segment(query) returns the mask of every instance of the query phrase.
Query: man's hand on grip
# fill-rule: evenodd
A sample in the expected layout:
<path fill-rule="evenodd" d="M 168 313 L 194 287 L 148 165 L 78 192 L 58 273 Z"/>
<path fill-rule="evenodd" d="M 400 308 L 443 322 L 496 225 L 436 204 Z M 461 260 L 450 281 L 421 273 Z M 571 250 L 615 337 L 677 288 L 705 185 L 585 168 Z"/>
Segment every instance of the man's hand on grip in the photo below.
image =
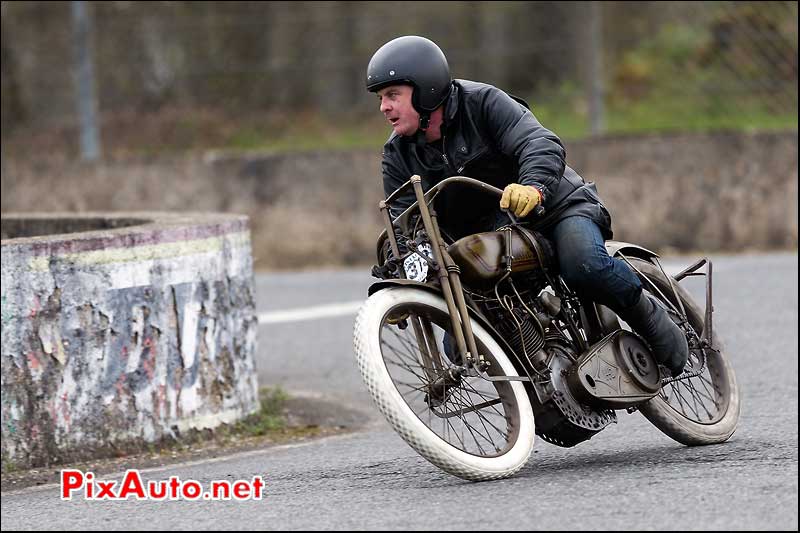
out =
<path fill-rule="evenodd" d="M 535 187 L 518 184 L 511 184 L 505 187 L 500 203 L 501 209 L 508 209 L 517 217 L 526 217 L 541 201 L 541 195 Z"/>

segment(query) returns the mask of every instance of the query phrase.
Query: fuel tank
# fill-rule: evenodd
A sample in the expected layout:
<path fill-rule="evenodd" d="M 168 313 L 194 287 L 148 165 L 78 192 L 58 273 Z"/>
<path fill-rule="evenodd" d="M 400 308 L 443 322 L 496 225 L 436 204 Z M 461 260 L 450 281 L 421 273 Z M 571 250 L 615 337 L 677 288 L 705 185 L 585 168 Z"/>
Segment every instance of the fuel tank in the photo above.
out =
<path fill-rule="evenodd" d="M 468 286 L 479 287 L 488 287 L 505 273 L 504 255 L 505 251 L 505 234 L 502 230 L 469 235 L 460 239 L 448 247 L 448 251 L 461 270 L 461 278 Z M 543 268 L 536 252 L 522 236 L 516 230 L 512 230 L 511 244 L 513 260 L 512 265 L 512 273 L 524 272 Z M 530 238 L 535 239 L 535 234 L 529 233 Z"/>

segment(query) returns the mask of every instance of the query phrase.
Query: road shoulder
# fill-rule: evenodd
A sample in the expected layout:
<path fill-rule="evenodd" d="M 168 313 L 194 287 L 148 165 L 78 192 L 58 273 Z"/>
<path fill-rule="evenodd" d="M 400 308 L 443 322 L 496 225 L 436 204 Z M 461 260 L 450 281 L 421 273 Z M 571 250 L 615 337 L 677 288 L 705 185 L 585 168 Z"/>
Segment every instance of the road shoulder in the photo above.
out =
<path fill-rule="evenodd" d="M 93 472 L 97 477 L 123 473 L 129 469 L 144 470 L 191 462 L 222 458 L 236 454 L 317 440 L 327 437 L 346 434 L 360 430 L 369 422 L 367 414 L 355 408 L 323 398 L 293 395 L 285 400 L 282 407 L 285 426 L 264 435 L 238 438 L 221 443 L 212 437 L 206 441 L 187 444 L 178 444 L 168 449 L 123 455 L 118 457 L 71 463 L 67 463 L 3 472 L 0 491 L 4 494 L 36 486 L 58 484 L 61 469 L 75 469 L 85 472 Z"/>

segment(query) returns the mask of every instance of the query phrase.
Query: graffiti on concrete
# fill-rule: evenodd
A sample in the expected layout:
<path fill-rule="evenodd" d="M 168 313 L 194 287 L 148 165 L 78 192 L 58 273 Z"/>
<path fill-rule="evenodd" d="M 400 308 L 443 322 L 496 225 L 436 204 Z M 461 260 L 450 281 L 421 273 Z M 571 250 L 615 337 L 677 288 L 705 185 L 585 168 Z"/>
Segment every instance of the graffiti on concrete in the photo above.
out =
<path fill-rule="evenodd" d="M 22 248 L 3 248 L 2 295 L 2 449 L 3 459 L 28 464 L 47 464 L 88 447 L 104 447 L 132 439 L 150 443 L 188 430 L 210 428 L 239 418 L 257 408 L 257 385 L 253 359 L 257 326 L 248 233 L 238 232 L 214 237 L 218 248 L 209 248 L 209 238 L 164 244 L 169 253 L 152 244 L 139 255 L 135 248 L 120 248 L 117 262 L 111 249 L 89 259 L 81 254 L 49 256 L 45 261 Z"/>

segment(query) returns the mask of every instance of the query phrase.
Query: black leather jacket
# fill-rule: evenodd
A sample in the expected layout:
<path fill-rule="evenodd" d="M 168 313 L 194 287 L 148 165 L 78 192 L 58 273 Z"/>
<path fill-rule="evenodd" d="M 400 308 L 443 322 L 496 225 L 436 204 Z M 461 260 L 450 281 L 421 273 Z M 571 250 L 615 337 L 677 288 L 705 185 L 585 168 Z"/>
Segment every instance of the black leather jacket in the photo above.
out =
<path fill-rule="evenodd" d="M 384 146 L 382 167 L 384 188 L 387 197 L 415 173 L 423 177 L 423 190 L 447 177 L 461 175 L 478 179 L 501 189 L 512 182 L 535 186 L 542 194 L 545 217 L 538 226 L 543 231 L 565 217 L 579 215 L 590 217 L 599 225 L 606 238 L 612 237 L 610 216 L 602 204 L 593 183 L 588 183 L 565 163 L 566 152 L 559 138 L 540 124 L 525 103 L 490 85 L 464 80 L 454 80 L 445 107 L 441 142 L 427 144 L 414 137 L 403 137 L 393 133 Z M 452 190 L 439 196 L 436 207 L 442 228 L 455 239 L 468 234 L 495 229 L 508 220 L 499 210 L 499 199 L 468 189 Z M 416 200 L 412 191 L 408 191 L 392 206 L 391 213 L 395 217 Z"/>

